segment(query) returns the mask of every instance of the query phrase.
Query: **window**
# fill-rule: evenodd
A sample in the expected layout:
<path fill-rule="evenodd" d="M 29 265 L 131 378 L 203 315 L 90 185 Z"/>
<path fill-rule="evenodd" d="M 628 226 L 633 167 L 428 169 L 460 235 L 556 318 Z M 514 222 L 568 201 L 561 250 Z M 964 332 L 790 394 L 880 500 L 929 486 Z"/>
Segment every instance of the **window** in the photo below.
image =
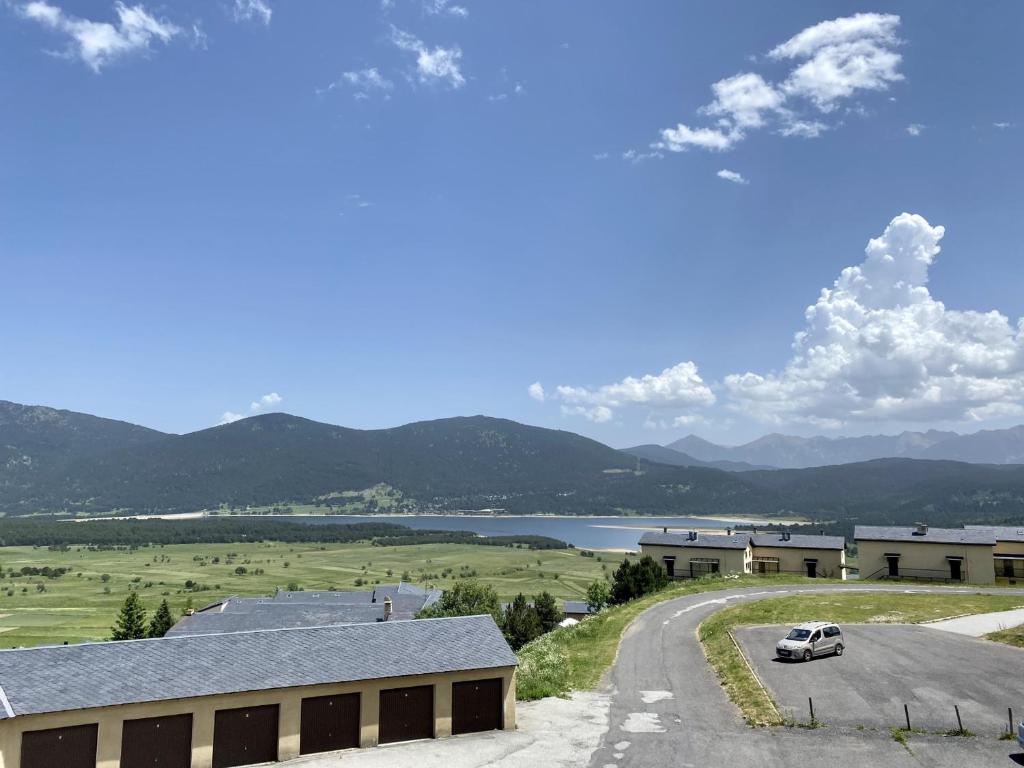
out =
<path fill-rule="evenodd" d="M 826 627 L 823 631 L 825 637 L 830 638 L 838 636 L 840 633 L 838 627 L 833 626 L 829 627 Z"/>
<path fill-rule="evenodd" d="M 791 631 L 787 637 L 787 639 L 794 640 L 806 640 L 810 634 L 810 630 L 796 628 Z"/>
<path fill-rule="evenodd" d="M 695 558 L 690 560 L 690 574 L 692 578 L 698 578 L 702 576 L 719 572 L 719 562 L 717 559 L 701 558 Z"/>
<path fill-rule="evenodd" d="M 821 634 L 820 631 L 816 631 L 811 635 L 810 640 L 811 643 L 816 642 L 821 638 Z"/>

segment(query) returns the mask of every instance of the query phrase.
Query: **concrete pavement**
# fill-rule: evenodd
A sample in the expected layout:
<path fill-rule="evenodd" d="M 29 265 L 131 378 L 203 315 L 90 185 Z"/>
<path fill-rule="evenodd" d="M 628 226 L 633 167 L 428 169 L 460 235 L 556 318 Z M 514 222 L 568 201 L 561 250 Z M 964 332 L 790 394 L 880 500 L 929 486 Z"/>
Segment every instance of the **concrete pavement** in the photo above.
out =
<path fill-rule="evenodd" d="M 1024 608 L 974 615 L 925 623 L 921 626 L 973 637 L 980 637 L 995 632 L 1019 626 L 1024 624 Z"/>

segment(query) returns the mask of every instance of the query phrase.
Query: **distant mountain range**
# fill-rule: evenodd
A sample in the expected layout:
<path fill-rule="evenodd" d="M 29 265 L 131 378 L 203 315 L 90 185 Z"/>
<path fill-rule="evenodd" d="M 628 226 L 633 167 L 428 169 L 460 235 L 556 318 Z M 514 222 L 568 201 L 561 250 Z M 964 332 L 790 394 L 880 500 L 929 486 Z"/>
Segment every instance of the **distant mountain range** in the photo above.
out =
<path fill-rule="evenodd" d="M 930 430 L 926 432 L 904 432 L 898 435 L 830 438 L 821 436 L 808 438 L 771 434 L 740 446 L 720 446 L 691 434 L 664 447 L 702 465 L 716 465 L 726 469 L 741 470 L 754 466 L 794 469 L 861 462 L 884 458 L 902 458 L 955 461 L 982 464 L 1024 464 L 1024 425 L 1007 429 L 982 431 L 964 435 L 953 432 Z M 639 449 L 626 449 L 632 454 Z M 731 467 L 721 462 L 732 462 Z M 639 446 L 646 450 L 651 446 Z"/>
<path fill-rule="evenodd" d="M 539 428 L 483 416 L 434 420 L 381 430 L 354 430 L 279 413 L 261 415 L 183 435 L 171 435 L 125 423 L 72 412 L 0 401 L 0 514 L 13 515 L 52 512 L 83 514 L 166 512 L 310 503 L 343 512 L 503 510 L 512 513 L 680 515 L 799 515 L 837 523 L 830 528 L 844 531 L 854 521 L 896 524 L 928 519 L 933 525 L 1024 521 L 1024 466 L 999 466 L 896 458 L 809 469 L 764 470 L 729 459 L 687 457 L 664 446 L 640 446 L 627 453 L 569 432 Z"/>

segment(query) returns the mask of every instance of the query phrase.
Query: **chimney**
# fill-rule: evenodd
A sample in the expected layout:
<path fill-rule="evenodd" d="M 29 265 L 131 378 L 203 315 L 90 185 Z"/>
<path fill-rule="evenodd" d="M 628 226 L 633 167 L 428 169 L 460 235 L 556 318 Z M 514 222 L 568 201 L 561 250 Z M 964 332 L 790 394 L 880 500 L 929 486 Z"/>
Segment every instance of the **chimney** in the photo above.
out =
<path fill-rule="evenodd" d="M 393 602 L 390 596 L 387 596 L 384 601 L 384 621 L 389 620 L 392 614 L 393 610 Z"/>

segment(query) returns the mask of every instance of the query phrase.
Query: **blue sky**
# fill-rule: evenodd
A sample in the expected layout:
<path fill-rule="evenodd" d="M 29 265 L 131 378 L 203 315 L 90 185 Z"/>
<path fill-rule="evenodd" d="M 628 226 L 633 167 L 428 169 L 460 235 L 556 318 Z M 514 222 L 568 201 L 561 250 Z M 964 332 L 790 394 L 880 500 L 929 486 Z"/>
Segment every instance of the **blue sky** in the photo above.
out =
<path fill-rule="evenodd" d="M 769 432 L 855 434 L 948 426 L 967 431 L 1024 422 L 1024 292 L 1020 226 L 1024 186 L 1021 3 L 573 3 L 212 1 L 133 5 L 67 0 L 10 2 L 0 5 L 0 398 L 70 408 L 182 433 L 250 413 L 279 410 L 354 427 L 379 427 L 438 417 L 481 413 L 580 432 L 617 446 L 671 440 L 690 432 L 727 443 Z"/>

